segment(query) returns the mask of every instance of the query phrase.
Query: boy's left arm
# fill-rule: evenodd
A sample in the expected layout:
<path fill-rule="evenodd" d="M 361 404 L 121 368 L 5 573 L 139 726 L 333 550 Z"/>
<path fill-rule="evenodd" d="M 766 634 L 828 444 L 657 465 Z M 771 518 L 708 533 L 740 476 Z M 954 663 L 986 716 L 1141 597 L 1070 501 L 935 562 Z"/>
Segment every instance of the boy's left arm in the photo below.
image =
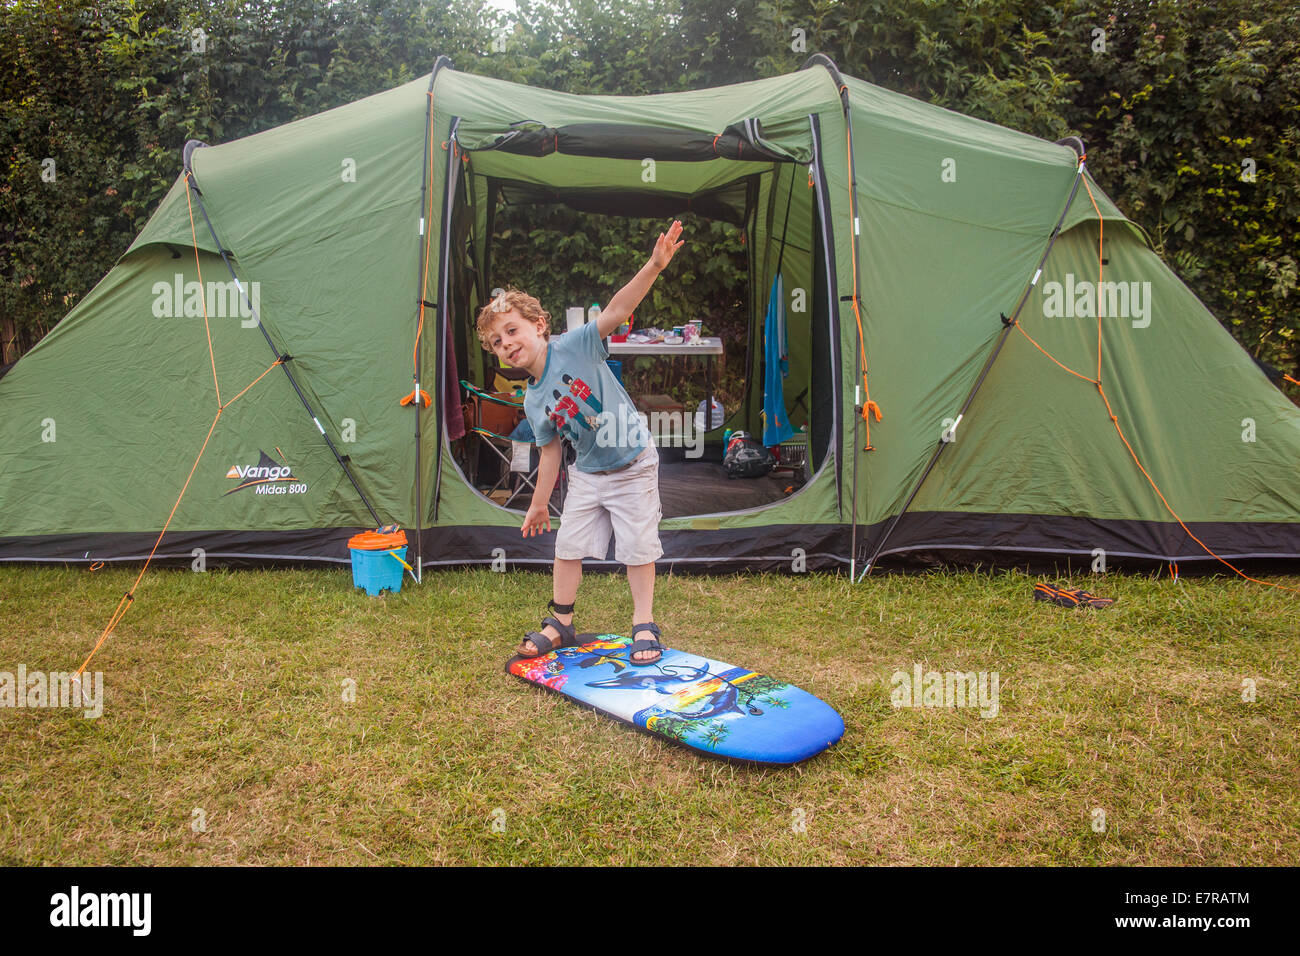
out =
<path fill-rule="evenodd" d="M 685 240 L 677 241 L 683 229 L 680 222 L 675 220 L 666 234 L 661 233 L 649 260 L 631 281 L 616 294 L 598 316 L 598 330 L 602 339 L 608 336 L 620 325 L 624 323 L 640 303 L 659 274 L 669 263 Z"/>

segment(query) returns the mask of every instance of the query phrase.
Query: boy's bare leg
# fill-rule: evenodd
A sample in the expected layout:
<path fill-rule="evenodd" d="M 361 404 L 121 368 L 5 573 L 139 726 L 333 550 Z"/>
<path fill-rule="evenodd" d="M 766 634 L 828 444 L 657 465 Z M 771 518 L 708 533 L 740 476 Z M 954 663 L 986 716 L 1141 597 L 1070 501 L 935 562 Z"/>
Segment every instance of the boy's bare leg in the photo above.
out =
<path fill-rule="evenodd" d="M 654 622 L 653 611 L 653 598 L 655 579 L 655 563 L 651 562 L 646 564 L 627 567 L 627 574 L 634 604 L 634 614 L 633 625 Z M 659 652 L 651 651 L 642 651 L 633 656 L 634 661 L 653 660 Z"/>
<path fill-rule="evenodd" d="M 559 605 L 573 605 L 582 576 L 582 559 L 564 560 L 556 559 L 553 564 L 553 601 Z M 558 640 L 561 636 L 552 625 L 546 625 L 540 632 L 553 642 Z M 521 645 L 526 655 L 536 655 L 538 650 L 531 640 L 524 640 Z M 555 612 L 553 616 L 567 626 L 572 625 L 573 614 L 563 614 Z"/>

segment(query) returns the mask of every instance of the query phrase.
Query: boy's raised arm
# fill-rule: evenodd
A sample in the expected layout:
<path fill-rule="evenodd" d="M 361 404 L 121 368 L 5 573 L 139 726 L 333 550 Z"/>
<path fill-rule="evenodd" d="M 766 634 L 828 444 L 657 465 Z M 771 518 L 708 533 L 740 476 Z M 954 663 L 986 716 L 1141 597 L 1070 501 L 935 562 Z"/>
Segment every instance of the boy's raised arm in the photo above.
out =
<path fill-rule="evenodd" d="M 598 318 L 598 330 L 601 338 L 607 337 L 633 313 L 659 274 L 669 263 L 677 250 L 686 240 L 677 241 L 683 229 L 680 222 L 675 220 L 666 234 L 661 233 L 650 258 L 634 278 L 618 292 L 601 312 Z"/>

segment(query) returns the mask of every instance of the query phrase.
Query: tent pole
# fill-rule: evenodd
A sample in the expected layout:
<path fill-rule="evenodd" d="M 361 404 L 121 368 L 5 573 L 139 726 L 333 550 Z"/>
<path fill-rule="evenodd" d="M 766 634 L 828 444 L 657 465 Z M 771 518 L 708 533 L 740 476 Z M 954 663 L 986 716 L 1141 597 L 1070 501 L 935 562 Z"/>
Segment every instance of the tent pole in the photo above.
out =
<path fill-rule="evenodd" d="M 412 405 L 415 422 L 415 498 L 414 507 L 416 520 L 415 563 L 417 585 L 422 582 L 422 522 L 423 506 L 421 477 L 422 453 L 420 418 L 422 399 L 419 382 L 419 373 L 421 361 L 421 327 L 426 295 L 426 275 L 425 256 L 428 240 L 427 201 L 429 154 L 433 111 L 432 100 L 433 87 L 439 63 L 431 71 L 426 104 L 426 125 L 423 146 L 423 159 L 421 167 L 422 181 L 421 185 L 417 256 L 420 268 L 416 315 Z"/>
<path fill-rule="evenodd" d="M 429 153 L 433 118 L 433 92 L 437 74 L 442 69 L 451 67 L 450 58 L 439 54 L 431 71 L 427 95 L 420 210 L 418 260 L 420 264 L 419 286 L 416 315 L 416 339 L 413 376 L 414 386 L 412 405 L 415 417 L 415 507 L 416 521 L 415 564 L 417 584 L 422 583 L 423 498 L 422 493 L 422 447 L 420 414 L 422 410 L 422 398 L 419 382 L 422 346 L 421 323 L 424 308 L 430 304 L 426 302 L 427 269 L 425 252 L 429 241 L 429 224 L 425 213 L 427 208 L 428 172 L 430 165 Z M 441 395 L 438 406 L 441 411 Z"/>
<path fill-rule="evenodd" d="M 859 431 L 862 418 L 861 397 L 861 385 L 857 383 L 861 373 L 861 352 L 855 349 L 855 387 L 854 410 L 854 429 L 852 450 L 853 458 L 853 488 L 851 518 L 852 524 L 850 566 L 850 582 L 856 582 L 856 568 L 857 496 L 858 487 Z"/>
<path fill-rule="evenodd" d="M 326 432 L 287 364 L 293 357 L 287 353 L 282 353 L 270 337 L 261 318 L 233 267 L 226 248 L 217 235 L 205 208 L 192 166 L 192 151 L 207 145 L 191 139 L 185 146 L 183 165 L 189 190 L 192 194 L 218 251 L 242 296 L 244 301 L 263 336 L 302 404 L 378 527 L 384 524 L 357 482 L 346 461 Z"/>
<path fill-rule="evenodd" d="M 1085 171 L 1085 161 L 1081 151 L 1076 150 L 1079 156 L 1076 172 L 1067 201 L 1050 235 L 1046 246 L 1037 263 L 1034 274 L 1024 289 L 1020 299 L 1011 317 L 1000 316 L 1004 327 L 980 374 L 968 394 L 950 431 L 952 440 L 943 437 L 922 474 L 881 538 L 859 579 L 866 576 L 874 567 L 886 542 L 901 518 L 910 506 L 934 467 L 945 448 L 955 440 L 955 431 L 968 410 L 1010 333 L 1017 323 L 1018 317 L 1042 274 L 1043 266 L 1059 234 L 1063 222 L 1071 207 Z"/>
<path fill-rule="evenodd" d="M 866 382 L 864 371 L 865 345 L 863 341 L 860 315 L 857 265 L 858 247 L 857 238 L 860 226 L 856 180 L 856 165 L 853 161 L 853 131 L 848 89 L 834 61 L 818 52 L 809 57 L 800 68 L 801 70 L 820 65 L 828 71 L 840 96 L 850 160 L 848 164 L 849 198 L 851 221 L 849 232 L 850 258 L 854 265 L 851 303 L 858 318 L 859 348 L 855 355 L 855 376 Z M 851 582 L 856 572 L 856 524 L 858 445 L 859 429 L 864 416 L 858 406 L 860 399 L 860 386 L 855 384 L 855 412 L 853 454 L 853 479 L 854 483 L 852 507 L 852 553 L 850 558 Z M 820 151 L 817 147 L 818 136 L 814 125 L 814 148 L 820 171 Z M 831 309 L 838 311 L 838 301 L 832 298 Z M 833 251 L 827 248 L 827 254 L 833 262 Z M 842 475 L 842 466 L 836 470 Z M 837 395 L 837 408 L 841 397 Z M 868 423 L 868 449 L 870 444 Z"/>
<path fill-rule="evenodd" d="M 855 384 L 855 419 L 853 445 L 853 493 L 851 519 L 852 523 L 850 565 L 851 581 L 855 579 L 856 543 L 857 519 L 856 520 L 858 452 L 859 426 L 861 417 L 860 404 L 860 385 Z"/>
<path fill-rule="evenodd" d="M 941 437 L 940 443 L 920 478 L 913 487 L 903 506 L 894 518 L 864 568 L 861 577 L 865 577 L 875 564 L 886 541 L 903 515 L 910 506 L 946 446 L 955 440 L 956 428 L 960 423 L 1003 345 L 1015 322 L 1003 316 L 1004 328 L 977 381 L 968 395 L 950 431 L 952 438 Z"/>
<path fill-rule="evenodd" d="M 842 369 L 840 313 L 835 255 L 834 227 L 829 212 L 829 201 L 827 185 L 821 163 L 820 130 L 817 114 L 813 113 L 809 117 L 813 157 L 809 170 L 815 186 L 814 204 L 815 224 L 819 227 L 818 248 L 822 252 L 827 308 L 828 354 L 830 358 L 831 384 L 830 389 L 831 423 L 828 450 L 835 453 L 834 472 L 837 514 L 843 515 L 843 487 L 842 432 L 846 426 L 842 421 Z"/>
<path fill-rule="evenodd" d="M 438 516 L 441 481 L 441 463 L 443 440 L 443 426 L 446 412 L 445 401 L 445 383 L 446 361 L 444 349 L 449 345 L 447 338 L 450 322 L 450 284 L 452 220 L 455 204 L 455 197 L 461 171 L 455 136 L 461 118 L 453 116 L 450 129 L 442 211 L 442 228 L 439 238 L 439 254 L 438 303 L 435 309 L 436 330 L 434 335 L 435 353 L 435 388 L 439 390 L 438 413 L 435 418 L 435 458 L 433 499 L 434 521 Z"/>

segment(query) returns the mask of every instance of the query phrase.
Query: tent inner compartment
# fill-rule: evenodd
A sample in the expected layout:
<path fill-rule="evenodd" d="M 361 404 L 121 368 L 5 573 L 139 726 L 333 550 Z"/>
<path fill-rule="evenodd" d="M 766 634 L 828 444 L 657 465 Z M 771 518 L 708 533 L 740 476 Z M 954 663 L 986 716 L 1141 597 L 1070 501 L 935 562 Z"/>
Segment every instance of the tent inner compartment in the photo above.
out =
<path fill-rule="evenodd" d="M 731 512 L 763 507 L 789 498 L 805 485 L 828 451 L 830 422 L 828 323 L 818 209 L 812 191 L 797 188 L 808 180 L 806 165 L 773 162 L 762 175 L 767 186 L 766 242 L 758 242 L 759 178 L 751 171 L 713 190 L 715 210 L 731 212 L 740 200 L 748 270 L 745 343 L 729 343 L 728 363 L 744 363 L 745 390 L 739 407 L 725 407 L 724 427 L 708 431 L 699 447 L 670 433 L 658 441 L 660 498 L 664 518 Z M 651 227 L 685 210 L 671 195 L 648 200 L 646 194 L 608 188 L 561 192 L 514 180 L 488 178 L 486 221 L 467 200 L 469 172 L 460 179 L 453 206 L 449 286 L 452 334 L 449 341 L 461 377 L 489 393 L 528 378 L 522 370 L 499 369 L 494 356 L 482 352 L 474 328 L 476 314 L 492 288 L 519 284 L 494 273 L 492 250 L 496 200 L 500 194 L 511 207 L 559 202 L 581 211 L 636 218 L 655 214 Z M 788 306 L 794 277 L 809 292 L 802 316 L 787 315 L 789 351 L 801 355 L 784 381 L 785 405 L 796 434 L 792 440 L 804 445 L 771 473 L 757 478 L 729 478 L 723 466 L 723 429 L 743 430 L 761 441 L 762 431 L 765 314 L 778 259 L 782 262 Z M 487 494 L 502 476 L 507 465 L 471 431 L 451 445 L 456 464 L 481 494 Z M 489 241 L 482 246 L 483 268 L 475 266 L 473 232 L 485 223 Z M 522 475 L 514 472 L 491 498 L 498 505 L 522 483 Z M 563 329 L 565 303 L 543 303 L 553 317 L 553 335 Z M 510 510 L 526 511 L 533 493 L 527 487 L 510 503 Z M 734 221 L 733 215 L 705 215 L 700 197 L 693 197 L 690 210 L 704 218 Z M 696 357 L 699 392 L 703 396 L 705 364 Z M 566 443 L 565 466 L 571 467 L 575 452 Z M 561 508 L 562 481 L 551 498 Z M 538 452 L 533 448 L 528 473 L 538 465 Z M 636 362 L 651 362 L 661 356 L 636 356 Z M 628 355 L 611 354 L 611 359 L 627 363 Z M 828 367 L 816 375 L 819 361 Z M 643 398 L 629 389 L 633 401 Z M 714 358 L 714 384 L 719 372 Z"/>

